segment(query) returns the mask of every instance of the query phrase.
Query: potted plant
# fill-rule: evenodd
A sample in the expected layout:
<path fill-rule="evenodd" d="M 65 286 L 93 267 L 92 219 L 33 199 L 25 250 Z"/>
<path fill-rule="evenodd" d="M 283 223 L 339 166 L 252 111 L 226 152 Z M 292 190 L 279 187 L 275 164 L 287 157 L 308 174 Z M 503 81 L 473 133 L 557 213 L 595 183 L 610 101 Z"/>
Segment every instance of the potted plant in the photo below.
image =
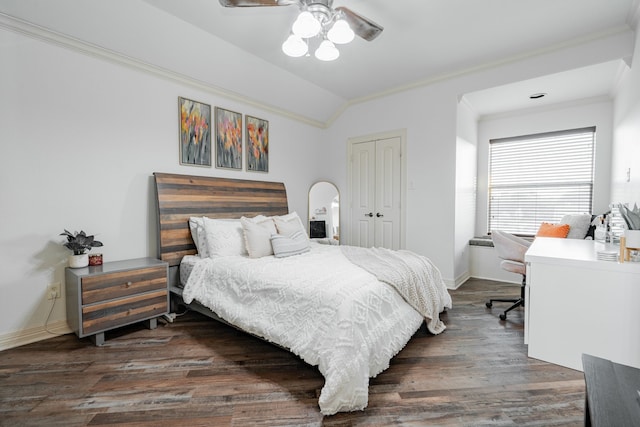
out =
<path fill-rule="evenodd" d="M 72 268 L 77 268 L 86 267 L 89 263 L 87 251 L 94 247 L 99 247 L 103 246 L 102 242 L 95 240 L 93 235 L 87 236 L 85 232 L 83 231 L 72 233 L 65 229 L 61 236 L 66 236 L 67 240 L 63 245 L 74 253 L 69 258 L 69 266 Z"/>

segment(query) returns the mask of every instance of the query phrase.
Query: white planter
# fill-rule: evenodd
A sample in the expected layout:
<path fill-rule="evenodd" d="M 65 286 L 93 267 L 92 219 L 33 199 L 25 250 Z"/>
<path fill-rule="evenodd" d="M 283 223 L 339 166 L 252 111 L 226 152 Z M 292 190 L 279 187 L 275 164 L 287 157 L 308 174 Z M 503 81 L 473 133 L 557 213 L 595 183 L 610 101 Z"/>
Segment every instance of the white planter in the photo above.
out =
<path fill-rule="evenodd" d="M 72 268 L 80 268 L 87 267 L 89 263 L 89 261 L 88 254 L 83 254 L 79 255 L 73 255 L 69 256 L 69 267 Z"/>
<path fill-rule="evenodd" d="M 625 246 L 628 248 L 640 248 L 640 230 L 625 230 Z"/>

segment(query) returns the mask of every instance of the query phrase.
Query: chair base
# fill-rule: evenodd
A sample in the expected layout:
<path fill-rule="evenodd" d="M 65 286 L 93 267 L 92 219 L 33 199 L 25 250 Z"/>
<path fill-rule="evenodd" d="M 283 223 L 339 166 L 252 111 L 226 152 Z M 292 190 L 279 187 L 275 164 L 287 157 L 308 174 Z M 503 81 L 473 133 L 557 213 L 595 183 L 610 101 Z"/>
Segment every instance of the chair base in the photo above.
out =
<path fill-rule="evenodd" d="M 497 298 L 491 299 L 485 304 L 487 308 L 492 308 L 494 302 L 506 302 L 513 304 L 508 308 L 501 314 L 499 316 L 500 320 L 507 320 L 507 313 L 512 310 L 520 306 L 525 307 L 525 294 L 526 278 L 524 275 L 521 286 L 521 294 L 520 298 L 515 298 L 507 299 Z"/>
<path fill-rule="evenodd" d="M 516 299 L 490 299 L 486 304 L 486 308 L 491 308 L 493 304 L 493 302 L 510 302 L 514 304 L 512 305 L 501 314 L 499 316 L 500 320 L 506 320 L 508 312 L 520 306 L 524 306 L 524 300 L 523 298 L 520 298 Z"/>

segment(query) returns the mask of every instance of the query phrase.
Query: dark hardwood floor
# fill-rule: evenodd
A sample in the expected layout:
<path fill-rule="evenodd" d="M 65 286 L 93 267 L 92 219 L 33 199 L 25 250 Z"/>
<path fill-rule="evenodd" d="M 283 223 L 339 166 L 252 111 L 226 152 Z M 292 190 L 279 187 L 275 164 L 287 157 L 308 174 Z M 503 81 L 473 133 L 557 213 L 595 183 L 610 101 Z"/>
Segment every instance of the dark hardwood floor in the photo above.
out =
<path fill-rule="evenodd" d="M 144 426 L 372 426 L 392 425 L 413 426 L 576 426 L 583 423 L 584 399 L 584 376 L 580 372 L 528 358 L 523 340 L 523 310 L 518 308 L 505 323 L 498 320 L 500 309 L 497 303 L 491 312 L 483 304 L 490 295 L 519 294 L 519 287 L 489 281 L 472 279 L 452 293 L 454 308 L 442 316 L 448 329 L 439 336 L 428 335 L 424 325 L 392 361 L 389 369 L 370 381 L 369 404 L 366 410 L 322 418 L 317 406 L 317 397 L 324 381 L 321 374 L 290 353 L 195 313 L 184 314 L 171 324 L 160 323 L 156 330 L 146 330 L 140 323 L 106 334 L 106 345 L 96 349 L 87 338 L 80 340 L 74 335 L 67 335 L 0 352 L 0 426 L 92 426 L 115 425 Z"/>

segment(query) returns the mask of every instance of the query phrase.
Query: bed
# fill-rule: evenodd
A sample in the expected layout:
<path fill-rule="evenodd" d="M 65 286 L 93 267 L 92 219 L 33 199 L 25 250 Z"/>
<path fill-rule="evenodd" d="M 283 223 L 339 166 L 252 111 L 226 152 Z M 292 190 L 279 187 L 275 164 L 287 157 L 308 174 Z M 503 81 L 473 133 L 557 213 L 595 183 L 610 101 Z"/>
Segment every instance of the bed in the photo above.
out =
<path fill-rule="evenodd" d="M 309 364 L 318 368 L 326 379 L 318 401 L 321 412 L 326 415 L 364 409 L 368 402 L 368 381 L 386 369 L 391 358 L 401 350 L 426 319 L 429 331 L 438 334 L 446 328 L 439 318 L 439 312 L 451 307 L 451 300 L 438 271 L 426 258 L 404 251 L 371 250 L 313 243 L 303 236 L 308 248 L 291 256 L 277 254 L 255 256 L 256 248 L 247 234 L 249 221 L 275 222 L 279 233 L 270 237 L 295 242 L 284 235 L 300 236 L 286 229 L 298 215 L 289 212 L 285 187 L 282 183 L 158 173 L 154 173 L 157 196 L 159 257 L 170 264 L 170 290 L 174 301 L 291 351 Z M 200 237 L 192 238 L 195 218 L 202 218 L 207 226 L 207 240 L 224 243 L 222 252 L 210 251 L 211 256 L 200 257 L 198 251 L 205 253 Z M 212 234 L 213 226 L 235 230 L 241 217 L 248 254 L 234 250 L 236 232 Z M 418 280 L 412 286 L 396 285 L 397 282 L 407 283 Z M 399 264 L 414 265 L 414 270 Z"/>

